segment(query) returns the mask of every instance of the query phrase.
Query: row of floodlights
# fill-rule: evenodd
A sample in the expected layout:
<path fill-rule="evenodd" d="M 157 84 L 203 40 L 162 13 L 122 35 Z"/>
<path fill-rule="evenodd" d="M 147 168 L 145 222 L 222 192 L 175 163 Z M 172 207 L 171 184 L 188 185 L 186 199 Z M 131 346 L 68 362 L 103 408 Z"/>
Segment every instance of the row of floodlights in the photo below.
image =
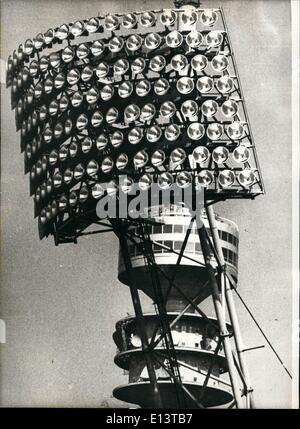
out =
<path fill-rule="evenodd" d="M 178 48 L 185 42 L 189 48 L 198 48 L 202 45 L 210 47 L 217 47 L 221 45 L 223 41 L 223 32 L 217 30 L 211 31 L 205 35 L 199 31 L 195 30 L 190 31 L 186 36 L 181 32 L 177 30 L 175 30 L 163 36 L 158 33 L 148 33 L 147 35 L 143 36 L 136 34 L 126 36 L 114 36 L 107 41 L 101 40 L 96 40 L 92 42 L 85 42 L 78 45 L 69 45 L 61 51 L 62 58 L 65 63 L 69 63 L 74 59 L 81 60 L 86 59 L 90 54 L 97 57 L 103 54 L 107 46 L 110 52 L 116 53 L 121 51 L 125 47 L 130 52 L 135 52 L 144 47 L 149 50 L 157 49 L 165 40 L 166 45 L 171 48 Z M 25 53 L 29 54 L 33 49 L 33 44 L 30 44 L 28 40 L 24 46 Z M 57 52 L 58 53 L 49 54 L 53 62 L 55 57 L 61 53 Z"/>
<path fill-rule="evenodd" d="M 116 87 L 111 84 L 102 85 L 101 89 L 95 86 L 90 87 L 85 94 L 81 91 L 75 91 L 71 97 L 64 93 L 60 98 L 51 100 L 48 107 L 45 104 L 40 107 L 40 120 L 46 120 L 48 110 L 50 116 L 54 116 L 59 112 L 65 112 L 68 108 L 79 107 L 85 99 L 88 104 L 93 105 L 99 101 L 110 101 L 116 94 L 123 99 L 135 94 L 139 97 L 144 97 L 150 94 L 152 89 L 157 96 L 163 96 L 167 94 L 170 89 L 170 84 L 168 80 L 164 78 L 160 78 L 153 81 L 145 79 L 138 80 L 133 83 L 129 81 L 125 81 Z M 180 94 L 187 95 L 191 93 L 196 87 L 199 94 L 210 94 L 214 86 L 214 80 L 206 75 L 195 80 L 188 77 L 182 77 L 176 80 L 176 89 Z M 224 76 L 216 80 L 215 85 L 219 92 L 224 95 L 232 92 L 234 87 L 234 80 L 228 76 Z M 235 115 L 238 109 L 237 104 L 234 100 L 226 100 L 230 102 L 225 104 L 222 113 L 227 117 L 231 117 Z M 26 110 L 26 106 L 22 100 L 17 104 L 17 113 L 20 117 Z M 42 84 L 35 86 L 34 95 L 39 100 L 42 96 Z M 214 107 L 219 103 L 215 102 Z"/>
<path fill-rule="evenodd" d="M 131 145 L 135 145 L 141 142 L 146 137 L 147 141 L 151 143 L 157 143 L 164 136 L 169 141 L 174 141 L 180 136 L 181 128 L 176 124 L 173 124 L 163 127 L 156 125 L 151 126 L 147 128 L 139 127 L 132 128 L 125 137 L 123 131 L 116 130 L 110 134 L 100 133 L 94 140 L 87 136 L 81 140 L 81 152 L 85 154 L 91 151 L 94 146 L 100 151 L 104 151 L 110 147 L 117 148 L 124 144 L 127 140 Z M 204 125 L 198 122 L 192 122 L 187 129 L 187 135 L 191 140 L 196 141 L 202 139 L 205 135 L 212 141 L 216 141 L 220 139 L 223 133 L 224 129 L 222 124 L 216 123 L 208 124 L 206 129 Z M 33 138 L 32 142 L 26 144 L 26 157 L 29 160 L 38 153 L 42 145 L 42 136 L 39 134 L 38 138 Z M 243 136 L 244 130 L 243 125 L 239 122 L 231 123 L 231 128 L 226 132 L 236 139 L 237 134 Z M 67 158 L 66 151 L 67 146 L 62 145 L 58 151 L 54 149 L 50 152 L 57 161 L 63 161 Z M 69 146 L 69 157 L 74 158 L 78 153 L 78 143 L 73 141 Z M 44 136 L 45 143 L 50 143 L 53 136 L 52 131 L 46 129 Z M 55 128 L 53 137 L 58 138 L 61 134 L 61 129 Z"/>
<path fill-rule="evenodd" d="M 55 38 L 61 41 L 68 39 L 70 35 L 77 37 L 84 35 L 85 32 L 94 33 L 98 31 L 100 27 L 100 19 L 96 17 L 92 17 L 87 22 L 81 21 L 76 21 L 70 28 L 68 25 L 64 24 L 55 30 L 49 29 L 45 34 L 39 33 L 33 40 L 27 39 L 24 46 L 24 53 L 27 55 L 31 55 L 34 49 L 39 50 L 45 45 L 49 45 L 53 42 Z M 104 21 L 104 27 L 110 31 L 114 31 L 119 28 L 120 24 L 127 29 L 131 29 L 136 27 L 138 23 L 138 15 L 131 13 L 123 15 L 121 23 L 118 16 L 114 15 L 108 15 Z M 210 10 L 205 10 L 200 15 L 200 22 L 204 25 L 210 27 L 215 24 L 218 18 L 217 12 Z M 139 15 L 139 22 L 141 26 L 146 28 L 153 27 L 156 23 L 156 15 L 152 12 L 145 12 Z M 160 14 L 160 21 L 165 26 L 171 26 L 175 24 L 177 19 L 177 13 L 171 10 L 167 10 Z M 198 13 L 195 11 L 188 11 L 181 13 L 181 20 L 184 25 L 194 25 L 198 20 Z"/>
<path fill-rule="evenodd" d="M 131 61 L 125 58 L 118 59 L 111 68 L 105 61 L 98 63 L 96 67 L 89 64 L 84 65 L 81 69 L 75 67 L 63 72 L 56 74 L 54 80 L 49 76 L 45 78 L 45 83 L 41 87 L 45 89 L 45 93 L 51 93 L 54 88 L 59 89 L 64 86 L 66 82 L 71 86 L 76 85 L 79 81 L 88 82 L 95 76 L 99 79 L 104 79 L 109 75 L 112 68 L 115 77 L 127 74 L 131 71 L 135 75 L 147 72 L 146 68 L 147 60 L 141 57 L 138 57 Z M 34 60 L 30 63 L 29 68 L 25 66 L 13 83 L 13 93 L 15 92 L 27 83 L 30 77 L 39 77 L 41 72 L 46 74 L 49 69 L 49 65 L 54 66 L 60 64 L 60 60 L 52 58 L 42 57 L 39 61 Z M 209 63 L 208 59 L 205 55 L 199 54 L 189 58 L 182 54 L 176 54 L 171 58 L 169 66 L 169 71 L 183 72 L 189 66 L 197 73 L 205 70 Z M 160 55 L 156 55 L 149 60 L 148 65 L 148 71 L 159 73 L 163 71 L 168 65 L 164 56 Z M 227 69 L 229 64 L 228 58 L 222 54 L 218 54 L 213 57 L 210 63 L 213 70 L 219 73 Z"/>
<path fill-rule="evenodd" d="M 209 48 L 217 48 L 224 42 L 224 32 L 216 30 L 210 32 L 205 35 L 196 30 L 189 32 L 186 36 L 178 30 L 175 30 L 162 37 L 159 33 L 150 33 L 144 36 L 136 34 L 128 36 L 114 36 L 109 39 L 107 43 L 103 40 L 96 40 L 92 42 L 88 42 L 82 43 L 76 46 L 69 45 L 60 52 L 54 52 L 49 55 L 49 60 L 52 67 L 58 67 L 62 59 L 65 63 L 69 63 L 74 60 L 84 60 L 91 56 L 98 57 L 105 53 L 106 46 L 111 53 L 119 53 L 125 46 L 128 52 L 135 53 L 143 47 L 150 51 L 158 49 L 164 41 L 169 48 L 179 48 L 185 41 L 188 47 L 192 49 L 196 49 L 203 45 Z M 9 74 L 13 72 L 16 66 L 21 64 L 17 56 L 9 56 L 7 63 L 7 70 Z M 23 48 L 26 55 L 30 55 L 34 49 L 34 45 L 31 40 L 27 40 Z M 45 68 L 48 56 L 43 56 L 43 64 Z M 20 58 L 24 55 L 22 50 Z"/>
<path fill-rule="evenodd" d="M 109 156 L 105 157 L 102 162 L 100 167 L 98 162 L 93 159 L 88 162 L 86 168 L 81 162 L 74 167 L 74 171 L 70 168 L 66 169 L 63 176 L 60 171 L 53 174 L 53 178 L 56 183 L 55 187 L 61 186 L 63 182 L 69 185 L 73 179 L 77 180 L 81 180 L 85 174 L 91 177 L 96 176 L 100 169 L 103 174 L 110 174 L 115 167 L 120 171 L 126 170 L 130 162 L 129 156 L 125 153 L 120 153 L 115 161 Z M 225 147 L 219 146 L 213 149 L 212 153 L 204 146 L 198 146 L 193 150 L 192 155 L 191 162 L 201 165 L 208 163 L 211 157 L 214 163 L 218 165 L 225 165 L 231 156 L 233 161 L 240 164 L 248 162 L 250 157 L 250 150 L 245 146 L 239 146 L 230 154 L 229 150 Z M 165 164 L 167 157 L 163 150 L 159 149 L 154 151 L 150 157 L 146 150 L 138 151 L 132 158 L 132 162 L 136 171 L 149 165 L 149 161 L 153 167 L 158 168 Z M 50 166 L 55 166 L 59 161 L 62 162 L 68 157 L 68 148 L 64 146 L 64 151 L 59 152 L 53 150 L 48 156 L 44 155 L 42 159 L 37 161 L 31 172 L 31 180 L 47 171 L 47 165 L 49 161 Z M 185 162 L 188 156 L 186 152 L 183 148 L 178 147 L 173 150 L 168 159 L 169 164 L 168 169 L 172 170 L 176 169 Z"/>
<path fill-rule="evenodd" d="M 90 196 L 95 199 L 99 199 L 105 195 L 114 196 L 120 191 L 126 194 L 132 192 L 137 183 L 130 177 L 127 176 L 122 179 L 120 184 L 114 179 L 107 183 L 96 183 L 90 186 L 84 183 L 79 190 L 72 190 L 68 196 L 63 193 L 57 200 L 51 202 L 48 206 L 43 208 L 40 213 L 40 222 L 44 224 L 59 213 L 59 211 L 64 211 L 69 208 L 75 208 L 78 204 L 87 202 Z M 192 185 L 194 178 L 193 174 L 189 172 L 183 171 L 174 176 L 169 172 L 164 172 L 159 175 L 156 182 L 151 174 L 147 173 L 142 176 L 138 183 L 139 190 L 146 191 L 151 189 L 153 183 L 157 183 L 159 189 L 164 190 L 168 190 L 175 184 L 180 188 L 184 189 Z M 254 170 L 246 169 L 236 174 L 232 171 L 227 169 L 219 172 L 217 180 L 221 188 L 229 188 L 233 186 L 236 180 L 244 187 L 251 186 L 256 180 Z M 195 180 L 201 187 L 208 187 L 215 181 L 215 174 L 208 170 L 203 170 L 196 175 Z M 35 198 L 39 201 L 43 193 L 48 191 L 43 188 Z"/>
<path fill-rule="evenodd" d="M 237 141 L 243 139 L 246 134 L 245 124 L 240 121 L 234 121 L 224 127 L 221 123 L 215 122 L 209 123 L 206 127 L 200 122 L 195 121 L 188 125 L 187 130 L 188 137 L 192 140 L 199 140 L 205 136 L 205 133 L 210 140 L 217 141 L 223 136 L 224 130 L 231 141 Z M 163 136 L 170 142 L 177 141 L 186 127 L 175 123 L 161 127 L 156 124 L 147 128 L 146 135 L 147 140 L 151 143 L 157 143 Z M 44 129 L 41 133 L 45 144 L 49 144 L 55 139 L 68 138 L 71 134 L 73 130 L 73 121 L 69 118 L 64 122 L 59 122 L 52 127 L 50 123 L 46 124 Z M 129 105 L 125 113 L 125 117 L 128 123 L 135 120 L 135 117 L 145 121 L 149 120 L 153 112 L 153 105 L 146 105 L 141 110 L 135 105 Z M 131 144 L 138 144 L 145 136 L 144 127 L 133 127 L 128 133 L 128 142 Z M 88 118 L 85 114 L 81 114 L 76 121 L 76 129 L 81 132 L 87 130 L 89 122 Z M 100 127 L 103 120 L 103 116 L 100 111 L 96 111 L 91 118 L 91 125 L 96 128 Z M 112 134 L 120 137 L 111 139 L 111 142 L 114 147 L 120 146 L 124 140 L 124 134 L 119 130 Z M 107 123 L 112 124 L 116 121 L 117 113 L 116 108 L 110 108 L 106 116 Z M 22 125 L 22 135 L 26 137 L 26 132 L 31 132 L 31 126 L 27 122 L 26 130 Z M 194 106 L 191 102 L 191 106 L 183 106 L 188 112 L 194 112 Z M 98 149 L 103 149 L 105 145 L 99 144 Z M 163 106 L 167 109 L 172 109 L 172 106 Z"/>

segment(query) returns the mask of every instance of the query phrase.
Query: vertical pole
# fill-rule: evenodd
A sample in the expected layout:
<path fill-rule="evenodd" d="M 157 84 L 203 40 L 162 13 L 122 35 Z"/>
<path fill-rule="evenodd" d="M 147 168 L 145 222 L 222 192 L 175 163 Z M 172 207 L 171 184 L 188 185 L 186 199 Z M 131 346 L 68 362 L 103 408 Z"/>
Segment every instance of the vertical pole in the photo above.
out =
<path fill-rule="evenodd" d="M 232 351 L 228 332 L 224 315 L 224 312 L 216 279 L 214 270 L 210 260 L 211 259 L 210 252 L 207 241 L 205 227 L 200 218 L 199 212 L 196 217 L 197 227 L 202 250 L 211 287 L 213 301 L 220 329 L 220 335 L 223 342 L 225 355 L 227 362 L 230 380 L 237 408 L 243 408 L 243 403 L 235 369 Z"/>
<path fill-rule="evenodd" d="M 152 349 L 149 349 L 149 344 L 144 321 L 142 309 L 139 297 L 138 289 L 136 284 L 135 279 L 132 273 L 132 265 L 128 249 L 128 245 L 125 231 L 121 231 L 118 235 L 125 266 L 128 277 L 131 295 L 134 308 L 137 320 L 139 331 L 141 337 L 142 347 L 144 354 L 150 382 L 152 386 L 153 390 L 153 403 L 155 406 L 155 408 L 163 408 L 163 406 L 157 382 L 156 375 L 152 358 L 150 354 Z"/>
<path fill-rule="evenodd" d="M 226 276 L 222 273 L 223 280 L 225 283 L 225 294 L 229 316 L 232 325 L 237 353 L 240 366 L 243 375 L 247 390 L 246 395 L 246 399 L 248 407 L 255 408 L 250 379 L 247 363 L 243 351 L 244 346 L 243 344 L 241 332 L 238 319 L 234 301 L 231 288 Z M 206 207 L 206 211 L 210 227 L 212 234 L 213 242 L 221 264 L 223 268 L 225 266 L 225 262 L 219 238 L 216 220 L 212 205 Z"/>

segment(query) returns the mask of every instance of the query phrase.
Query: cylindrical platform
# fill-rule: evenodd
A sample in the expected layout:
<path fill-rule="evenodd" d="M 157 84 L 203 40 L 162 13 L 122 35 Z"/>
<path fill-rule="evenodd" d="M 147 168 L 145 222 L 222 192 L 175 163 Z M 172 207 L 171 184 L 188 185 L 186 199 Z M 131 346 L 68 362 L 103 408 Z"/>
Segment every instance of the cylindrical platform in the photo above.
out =
<path fill-rule="evenodd" d="M 219 338 L 217 321 L 213 318 L 206 319 L 194 313 L 186 313 L 173 323 L 179 312 L 169 312 L 167 315 L 170 326 L 177 360 L 179 367 L 181 382 L 204 407 L 211 407 L 223 405 L 233 400 L 229 383 L 226 381 L 227 365 L 222 346 L 214 357 Z M 153 407 L 151 396 L 151 386 L 138 332 L 136 318 L 132 316 L 121 320 L 116 325 L 116 330 L 113 337 L 118 349 L 114 362 L 120 367 L 127 370 L 129 374 L 129 384 L 114 388 L 114 396 L 121 400 L 134 403 L 147 408 Z M 178 408 L 177 396 L 179 388 L 186 408 L 195 408 L 195 403 L 180 387 L 175 385 L 170 376 L 163 366 L 157 363 L 155 370 L 164 408 Z M 144 315 L 147 336 L 150 342 L 154 334 L 157 341 L 159 334 L 155 332 L 159 321 L 157 313 L 149 313 Z M 168 361 L 164 341 L 162 339 L 155 348 L 155 353 L 164 364 Z M 212 365 L 210 377 L 203 393 L 202 392 L 207 372 Z M 230 324 L 227 328 L 230 332 Z"/>
<path fill-rule="evenodd" d="M 151 220 L 155 223 L 149 223 L 148 228 L 149 237 L 152 242 L 152 248 L 155 260 L 158 267 L 157 272 L 163 295 L 168 288 L 170 283 L 168 279 L 172 277 L 176 267 L 176 276 L 174 281 L 188 298 L 193 299 L 196 295 L 200 295 L 199 302 L 205 299 L 210 293 L 210 286 L 206 283 L 208 279 L 195 222 L 194 222 L 180 265 L 176 266 L 178 258 L 191 218 L 190 211 L 181 206 L 151 207 Z M 133 234 L 133 238 L 138 244 L 134 244 L 128 239 L 129 250 L 134 274 L 138 288 L 155 301 L 151 279 L 144 255 L 143 241 L 140 237 L 139 227 L 131 226 L 129 231 Z M 238 227 L 231 221 L 220 217 L 216 215 L 216 219 L 223 252 L 227 266 L 227 270 L 237 281 L 238 273 Z M 168 297 L 167 310 L 183 308 L 187 303 L 176 289 L 172 288 Z M 118 278 L 124 284 L 128 285 L 128 278 L 120 252 Z M 202 218 L 209 234 L 208 221 L 204 212 Z M 212 264 L 216 267 L 218 262 L 212 256 Z"/>

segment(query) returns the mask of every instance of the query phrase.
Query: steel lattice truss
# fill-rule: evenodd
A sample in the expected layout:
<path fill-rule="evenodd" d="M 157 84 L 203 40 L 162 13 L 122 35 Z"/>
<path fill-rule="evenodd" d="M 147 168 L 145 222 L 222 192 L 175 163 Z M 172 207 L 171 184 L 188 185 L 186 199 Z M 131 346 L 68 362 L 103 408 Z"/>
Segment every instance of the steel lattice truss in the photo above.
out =
<path fill-rule="evenodd" d="M 189 186 L 204 188 L 207 200 L 216 201 L 231 198 L 253 198 L 264 190 L 240 83 L 223 14 L 220 9 L 177 9 L 94 17 L 49 30 L 25 41 L 8 60 L 7 85 L 11 87 L 12 105 L 16 113 L 16 124 L 21 133 L 21 148 L 25 155 L 25 170 L 30 176 L 30 193 L 34 196 L 35 214 L 39 220 L 40 238 L 54 234 L 57 243 L 72 241 L 89 225 L 98 221 L 95 211 L 96 202 L 107 194 L 114 198 L 121 192 L 129 193 L 134 183 L 138 183 L 141 192 L 148 192 L 154 182 L 163 190 L 175 183 L 182 188 Z"/>

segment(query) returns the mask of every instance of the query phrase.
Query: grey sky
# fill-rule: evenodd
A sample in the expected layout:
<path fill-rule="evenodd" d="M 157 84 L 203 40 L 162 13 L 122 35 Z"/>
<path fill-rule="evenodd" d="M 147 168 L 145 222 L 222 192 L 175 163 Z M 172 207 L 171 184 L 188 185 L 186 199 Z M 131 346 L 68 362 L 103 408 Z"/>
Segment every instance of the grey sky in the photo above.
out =
<path fill-rule="evenodd" d="M 29 196 L 29 178 L 23 175 L 23 159 L 19 152 L 19 139 L 14 126 L 14 112 L 10 111 L 10 92 L 1 83 L 1 192 L 2 241 L 1 306 L 1 316 L 7 323 L 7 343 L 1 346 L 0 405 L 41 406 L 97 406 L 111 394 L 113 387 L 126 382 L 126 378 L 113 362 L 115 346 L 111 337 L 115 322 L 132 311 L 129 290 L 117 281 L 117 239 L 111 234 L 82 238 L 77 245 L 54 246 L 52 239 L 38 241 L 37 223 L 33 218 L 33 203 Z M 235 201 L 218 204 L 215 211 L 237 222 L 240 229 L 239 291 L 259 320 L 288 367 L 291 368 L 291 313 L 292 309 L 291 254 L 291 113 L 290 0 L 203 1 L 204 6 L 223 6 L 241 78 L 267 194 L 252 201 Z M 5 59 L 25 39 L 56 25 L 101 13 L 152 9 L 172 6 L 172 1 L 105 1 L 74 1 L 1 0 L 1 59 Z M 249 365 L 258 407 L 289 407 L 291 403 L 291 387 L 289 379 L 274 356 L 267 348 L 249 352 Z M 250 347 L 266 344 L 239 302 L 236 302 L 246 345 Z"/>

